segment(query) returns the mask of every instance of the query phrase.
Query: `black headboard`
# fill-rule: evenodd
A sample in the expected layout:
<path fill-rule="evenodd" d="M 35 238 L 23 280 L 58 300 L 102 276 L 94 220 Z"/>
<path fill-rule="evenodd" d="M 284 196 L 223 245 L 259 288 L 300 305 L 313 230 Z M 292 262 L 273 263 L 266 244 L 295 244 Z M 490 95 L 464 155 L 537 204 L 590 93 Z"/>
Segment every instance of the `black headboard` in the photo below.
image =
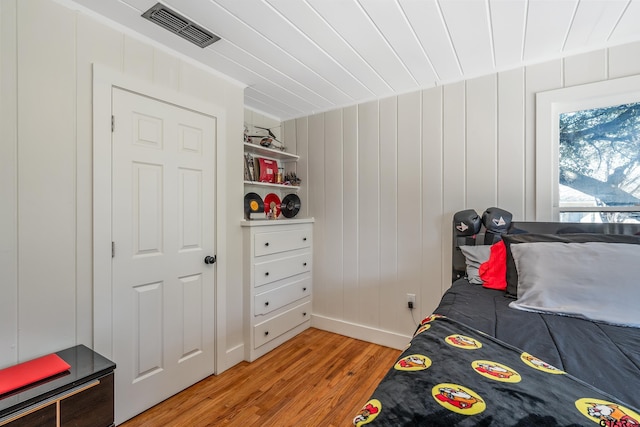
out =
<path fill-rule="evenodd" d="M 640 224 L 634 223 L 570 223 L 548 222 L 525 222 L 513 221 L 510 226 L 507 233 L 525 233 L 548 234 L 583 233 L 614 234 L 640 235 Z M 459 232 L 454 219 L 453 228 L 452 279 L 454 281 L 464 276 L 466 272 L 465 258 L 458 246 L 465 245 L 480 245 L 485 244 L 485 240 L 484 235 L 486 231 L 483 224 L 477 234 L 469 235 L 468 230 Z"/>

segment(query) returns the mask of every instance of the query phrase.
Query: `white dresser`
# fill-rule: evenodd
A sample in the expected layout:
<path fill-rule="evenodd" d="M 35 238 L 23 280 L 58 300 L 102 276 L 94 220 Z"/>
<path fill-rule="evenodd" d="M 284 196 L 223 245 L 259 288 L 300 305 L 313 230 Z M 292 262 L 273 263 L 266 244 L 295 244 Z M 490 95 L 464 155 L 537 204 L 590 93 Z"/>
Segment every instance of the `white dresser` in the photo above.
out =
<path fill-rule="evenodd" d="M 265 354 L 310 326 L 311 312 L 312 266 L 312 227 L 313 219 L 292 219 L 290 220 L 265 220 L 243 221 L 244 280 L 245 344 L 245 360 L 252 361 Z"/>

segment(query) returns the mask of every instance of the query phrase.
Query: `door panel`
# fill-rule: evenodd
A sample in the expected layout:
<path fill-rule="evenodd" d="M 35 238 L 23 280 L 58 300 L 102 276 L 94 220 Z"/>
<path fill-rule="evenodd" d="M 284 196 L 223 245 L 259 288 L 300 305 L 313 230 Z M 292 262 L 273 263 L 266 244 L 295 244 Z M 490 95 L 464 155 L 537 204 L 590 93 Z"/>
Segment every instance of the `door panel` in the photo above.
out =
<path fill-rule="evenodd" d="M 203 297 L 202 282 L 202 275 L 194 275 L 180 278 L 182 293 L 182 312 L 183 316 L 182 333 L 183 338 L 182 353 L 179 360 L 181 362 L 200 353 L 203 346 L 202 338 L 203 334 L 203 316 L 198 302 Z"/>
<path fill-rule="evenodd" d="M 202 227 L 201 207 L 202 205 L 202 172 L 185 169 L 179 169 L 179 193 L 178 197 L 179 209 L 179 217 L 178 221 L 180 236 L 180 250 L 184 251 L 188 250 L 201 249 Z"/>
<path fill-rule="evenodd" d="M 213 373 L 215 364 L 215 325 L 205 319 L 212 319 L 214 309 L 215 265 L 206 265 L 203 261 L 205 256 L 214 254 L 215 231 L 214 227 L 216 118 L 208 116 L 130 92 L 113 88 L 113 112 L 115 123 L 112 142 L 113 236 L 115 255 L 112 261 L 113 314 L 113 357 L 118 366 L 116 373 L 116 423 L 122 422 Z"/>
<path fill-rule="evenodd" d="M 144 164 L 133 161 L 132 186 L 134 202 L 132 212 L 134 247 L 134 256 L 157 254 L 162 252 L 163 235 L 162 199 L 163 191 L 163 171 L 161 165 Z"/>

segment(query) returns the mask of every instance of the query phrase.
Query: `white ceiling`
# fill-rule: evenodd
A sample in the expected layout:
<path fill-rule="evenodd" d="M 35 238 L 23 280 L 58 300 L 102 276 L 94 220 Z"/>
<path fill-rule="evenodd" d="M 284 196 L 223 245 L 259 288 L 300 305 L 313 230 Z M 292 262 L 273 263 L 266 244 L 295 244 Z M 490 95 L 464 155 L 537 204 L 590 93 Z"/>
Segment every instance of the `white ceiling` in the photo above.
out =
<path fill-rule="evenodd" d="M 246 85 L 245 106 L 282 120 L 304 116 L 395 94 L 408 92 L 599 48 L 640 40 L 640 0 L 161 0 L 164 4 L 221 37 L 220 41 L 202 49 L 144 19 L 140 15 L 155 4 L 157 0 L 73 0 L 79 4 L 196 60 Z"/>

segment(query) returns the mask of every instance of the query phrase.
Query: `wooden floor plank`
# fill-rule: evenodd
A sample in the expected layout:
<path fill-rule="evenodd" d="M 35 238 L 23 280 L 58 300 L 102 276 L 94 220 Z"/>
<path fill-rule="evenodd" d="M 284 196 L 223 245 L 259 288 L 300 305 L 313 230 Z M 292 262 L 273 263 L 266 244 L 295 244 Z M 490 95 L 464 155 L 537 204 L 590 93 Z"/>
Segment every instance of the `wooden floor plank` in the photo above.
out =
<path fill-rule="evenodd" d="M 352 419 L 367 400 L 379 382 L 401 353 L 397 350 L 311 328 L 266 355 L 251 363 L 243 362 L 219 375 L 209 377 L 121 425 L 127 427 L 188 426 L 192 427 L 223 426 L 308 426 L 339 427 L 351 425 Z"/>

